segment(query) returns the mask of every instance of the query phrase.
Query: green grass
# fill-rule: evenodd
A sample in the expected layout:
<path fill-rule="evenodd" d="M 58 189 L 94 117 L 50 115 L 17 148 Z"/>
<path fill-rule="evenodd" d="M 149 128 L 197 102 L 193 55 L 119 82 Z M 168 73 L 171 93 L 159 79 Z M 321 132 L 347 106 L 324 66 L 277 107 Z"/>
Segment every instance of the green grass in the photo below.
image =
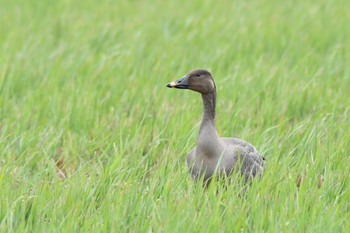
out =
<path fill-rule="evenodd" d="M 37 0 L 23 1 L 2 0 L 0 11 L 0 232 L 269 232 L 346 232 L 350 225 L 350 21 L 348 0 L 292 1 L 263 0 L 241 1 L 91 1 L 47 1 Z M 218 88 L 217 127 L 222 136 L 239 137 L 252 143 L 267 159 L 265 174 L 243 195 L 240 186 L 235 182 L 226 188 L 214 183 L 206 191 L 190 179 L 185 163 L 185 157 L 195 144 L 202 108 L 200 96 L 196 93 L 165 88 L 165 84 L 178 78 L 193 68 L 206 68 L 212 71 Z M 299 187 L 295 186 L 299 174 L 304 178 Z M 320 176 L 324 176 L 324 183 L 318 188 Z"/>

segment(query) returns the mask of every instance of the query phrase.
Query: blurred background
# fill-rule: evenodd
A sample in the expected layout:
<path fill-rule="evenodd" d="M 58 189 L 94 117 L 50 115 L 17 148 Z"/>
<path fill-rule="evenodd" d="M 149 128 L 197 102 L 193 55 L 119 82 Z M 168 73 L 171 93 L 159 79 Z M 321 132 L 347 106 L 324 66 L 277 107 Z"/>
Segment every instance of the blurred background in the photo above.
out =
<path fill-rule="evenodd" d="M 0 231 L 99 231 L 165 232 L 212 231 L 314 231 L 338 232 L 349 228 L 349 216 L 350 92 L 350 42 L 350 5 L 348 0 L 290 1 L 264 0 L 234 1 L 142 1 L 42 0 L 18 1 L 2 0 L 0 10 L 0 188 Z M 184 158 L 195 144 L 202 108 L 200 96 L 193 92 L 167 89 L 165 85 L 195 68 L 209 69 L 214 76 L 218 90 L 217 125 L 220 135 L 238 137 L 251 142 L 267 157 L 267 173 L 261 182 L 255 185 L 244 202 L 234 187 L 216 196 L 213 190 L 203 194 L 188 176 Z M 303 180 L 299 190 L 294 183 L 299 178 Z"/>

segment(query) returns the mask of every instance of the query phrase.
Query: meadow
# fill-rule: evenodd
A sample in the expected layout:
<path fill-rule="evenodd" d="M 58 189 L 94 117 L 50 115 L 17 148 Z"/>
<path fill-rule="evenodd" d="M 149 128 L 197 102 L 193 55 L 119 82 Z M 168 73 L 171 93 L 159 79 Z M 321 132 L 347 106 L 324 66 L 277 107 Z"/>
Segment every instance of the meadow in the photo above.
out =
<path fill-rule="evenodd" d="M 55 1 L 29 0 L 2 0 L 0 10 L 0 232 L 349 232 L 350 226 L 350 5 L 348 0 L 288 1 L 267 0 L 229 1 L 194 0 L 190 1 L 65 0 Z M 195 68 L 211 69 L 217 85 L 217 127 L 220 135 L 241 138 L 252 143 L 266 158 L 265 174 L 245 190 L 237 181 L 227 186 L 215 182 L 206 190 L 191 180 L 186 167 L 186 155 L 195 145 L 202 112 L 201 97 L 196 93 L 184 90 L 167 89 L 165 85 Z"/>

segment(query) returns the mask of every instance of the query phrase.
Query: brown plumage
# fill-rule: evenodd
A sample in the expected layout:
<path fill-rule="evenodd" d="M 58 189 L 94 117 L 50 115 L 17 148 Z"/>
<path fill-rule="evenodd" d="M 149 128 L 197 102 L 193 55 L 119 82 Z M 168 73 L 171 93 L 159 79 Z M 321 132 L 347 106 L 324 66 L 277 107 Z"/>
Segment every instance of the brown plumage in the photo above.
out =
<path fill-rule="evenodd" d="M 240 172 L 248 181 L 257 175 L 261 175 L 263 171 L 264 159 L 259 153 L 254 146 L 243 140 L 235 138 L 223 138 L 218 136 L 215 123 L 216 97 L 216 88 L 214 80 L 210 72 L 203 69 L 198 69 L 190 72 L 180 79 L 170 83 L 166 87 L 182 89 L 189 89 L 200 93 L 202 97 L 204 111 L 198 135 L 197 144 L 187 156 L 187 163 L 192 177 L 197 180 L 203 177 L 205 181 L 209 181 L 215 172 L 219 175 L 230 176 L 240 160 Z"/>

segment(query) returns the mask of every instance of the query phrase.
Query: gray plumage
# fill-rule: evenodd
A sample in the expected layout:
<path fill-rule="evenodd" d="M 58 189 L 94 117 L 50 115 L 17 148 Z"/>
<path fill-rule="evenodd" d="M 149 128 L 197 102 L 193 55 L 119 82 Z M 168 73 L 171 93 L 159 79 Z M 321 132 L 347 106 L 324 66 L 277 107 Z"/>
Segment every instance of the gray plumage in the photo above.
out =
<path fill-rule="evenodd" d="M 220 176 L 230 176 L 234 170 L 238 168 L 247 181 L 254 177 L 263 173 L 264 159 L 259 153 L 254 146 L 243 140 L 235 138 L 223 138 L 218 136 L 215 123 L 216 93 L 216 89 L 214 80 L 211 74 L 206 70 L 198 69 L 190 72 L 180 79 L 167 85 L 169 87 L 184 89 L 189 89 L 201 93 L 203 102 L 203 115 L 201 124 L 198 135 L 197 144 L 187 156 L 187 166 L 189 167 L 191 176 L 196 180 L 202 178 L 209 183 L 214 173 Z"/>

